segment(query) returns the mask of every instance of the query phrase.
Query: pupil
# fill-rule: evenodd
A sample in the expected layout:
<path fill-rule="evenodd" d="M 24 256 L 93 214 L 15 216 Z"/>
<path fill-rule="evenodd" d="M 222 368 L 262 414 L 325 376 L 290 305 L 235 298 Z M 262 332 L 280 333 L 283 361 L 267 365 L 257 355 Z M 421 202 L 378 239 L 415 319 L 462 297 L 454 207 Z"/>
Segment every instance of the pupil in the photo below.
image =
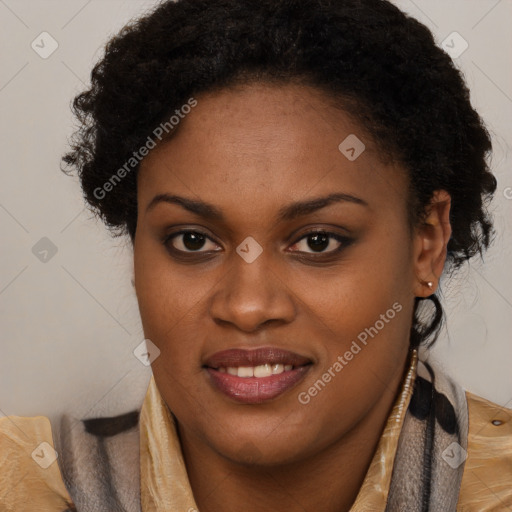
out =
<path fill-rule="evenodd" d="M 204 244 L 204 239 L 205 237 L 197 233 L 185 233 L 184 235 L 183 242 L 186 248 L 190 250 L 197 250 L 201 248 Z"/>
<path fill-rule="evenodd" d="M 315 234 L 308 236 L 309 240 L 308 244 L 311 249 L 316 250 L 314 251 L 319 250 L 319 252 L 324 249 L 328 246 L 329 237 L 325 234 Z M 313 240 L 313 241 L 312 245 L 310 242 Z"/>

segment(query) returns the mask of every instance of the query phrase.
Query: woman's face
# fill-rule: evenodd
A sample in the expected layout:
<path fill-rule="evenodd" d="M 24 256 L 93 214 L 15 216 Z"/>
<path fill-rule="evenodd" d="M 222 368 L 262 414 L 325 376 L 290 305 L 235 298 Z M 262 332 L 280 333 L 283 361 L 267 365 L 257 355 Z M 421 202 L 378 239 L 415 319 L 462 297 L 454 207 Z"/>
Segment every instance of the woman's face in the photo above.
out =
<path fill-rule="evenodd" d="M 151 151 L 142 163 L 138 178 L 138 220 L 134 248 L 136 289 L 145 335 L 161 350 L 152 367 L 157 386 L 188 438 L 233 461 L 257 460 L 263 464 L 297 461 L 323 450 L 344 437 L 352 428 L 379 409 L 387 412 L 402 378 L 406 359 L 416 277 L 415 243 L 407 222 L 407 181 L 402 169 L 381 163 L 378 151 L 360 127 L 329 103 L 320 91 L 303 86 L 252 85 L 196 96 L 197 104 L 183 119 L 175 138 Z M 182 197 L 182 202 L 161 199 L 165 195 Z"/>

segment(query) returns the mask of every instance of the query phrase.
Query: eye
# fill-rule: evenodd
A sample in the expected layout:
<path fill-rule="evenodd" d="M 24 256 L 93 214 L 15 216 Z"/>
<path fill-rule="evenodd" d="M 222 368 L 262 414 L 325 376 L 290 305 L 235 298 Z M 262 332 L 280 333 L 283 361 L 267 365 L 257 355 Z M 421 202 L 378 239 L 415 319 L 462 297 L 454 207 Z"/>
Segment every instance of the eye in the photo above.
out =
<path fill-rule="evenodd" d="M 305 234 L 296 242 L 291 246 L 293 252 L 298 252 L 312 254 L 333 254 L 339 252 L 351 243 L 351 239 L 340 234 L 320 230 L 316 230 Z M 163 242 L 166 247 L 172 252 L 176 254 L 201 254 L 216 251 L 218 246 L 208 235 L 199 231 L 191 230 L 183 230 L 166 236 Z"/>
<path fill-rule="evenodd" d="M 329 254 L 338 252 L 350 243 L 351 239 L 339 234 L 318 230 L 307 233 L 291 247 L 299 247 L 298 252 L 304 252 L 308 253 L 307 249 L 313 250 L 308 254 L 313 254 L 317 253 L 322 254 Z"/>
<path fill-rule="evenodd" d="M 167 236 L 164 241 L 164 245 L 175 252 L 190 253 L 201 253 L 215 250 L 216 244 L 205 234 L 198 231 L 188 230 L 184 230 Z M 209 249 L 208 247 L 208 242 L 212 243 Z M 206 244 L 206 250 L 200 250 L 205 248 Z"/>

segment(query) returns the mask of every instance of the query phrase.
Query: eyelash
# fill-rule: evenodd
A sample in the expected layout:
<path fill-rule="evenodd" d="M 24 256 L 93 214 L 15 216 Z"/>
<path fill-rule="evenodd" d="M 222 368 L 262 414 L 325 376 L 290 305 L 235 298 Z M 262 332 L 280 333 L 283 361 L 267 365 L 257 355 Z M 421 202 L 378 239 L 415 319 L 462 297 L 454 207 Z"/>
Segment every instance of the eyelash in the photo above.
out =
<path fill-rule="evenodd" d="M 314 259 L 323 258 L 324 260 L 326 256 L 332 256 L 340 253 L 352 243 L 353 239 L 339 234 L 319 229 L 315 229 L 305 233 L 292 244 L 292 246 L 297 244 L 301 241 L 309 236 L 317 234 L 327 235 L 328 238 L 332 238 L 341 244 L 338 248 L 327 252 L 314 252 L 294 251 L 292 252 L 297 252 L 303 257 L 311 257 Z M 182 256 L 185 255 L 196 255 L 209 253 L 210 251 L 184 251 L 175 248 L 169 245 L 172 240 L 180 235 L 193 233 L 200 235 L 216 244 L 207 234 L 197 230 L 188 229 L 169 234 L 163 240 L 163 244 L 168 250 L 170 252 L 179 257 L 189 258 L 191 256 Z M 220 252 L 218 251 L 211 251 L 214 252 Z"/>

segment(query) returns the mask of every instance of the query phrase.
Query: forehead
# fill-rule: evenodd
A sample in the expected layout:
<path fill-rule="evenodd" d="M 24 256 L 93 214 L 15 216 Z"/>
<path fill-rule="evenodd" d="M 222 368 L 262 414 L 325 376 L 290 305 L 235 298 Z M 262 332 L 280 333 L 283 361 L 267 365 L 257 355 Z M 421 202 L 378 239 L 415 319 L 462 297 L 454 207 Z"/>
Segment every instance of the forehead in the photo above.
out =
<path fill-rule="evenodd" d="M 333 100 L 320 91 L 307 86 L 254 84 L 229 88 L 196 96 L 197 105 L 181 119 L 179 129 L 174 137 L 151 151 L 141 164 L 138 177 L 138 197 L 141 208 L 148 204 L 156 194 L 171 193 L 195 197 L 214 204 L 222 204 L 225 209 L 237 212 L 242 204 L 253 212 L 274 210 L 284 203 L 300 198 L 338 192 L 355 195 L 373 204 L 394 201 L 405 205 L 406 179 L 403 170 L 381 161 L 378 148 L 361 126 L 333 104 Z"/>

